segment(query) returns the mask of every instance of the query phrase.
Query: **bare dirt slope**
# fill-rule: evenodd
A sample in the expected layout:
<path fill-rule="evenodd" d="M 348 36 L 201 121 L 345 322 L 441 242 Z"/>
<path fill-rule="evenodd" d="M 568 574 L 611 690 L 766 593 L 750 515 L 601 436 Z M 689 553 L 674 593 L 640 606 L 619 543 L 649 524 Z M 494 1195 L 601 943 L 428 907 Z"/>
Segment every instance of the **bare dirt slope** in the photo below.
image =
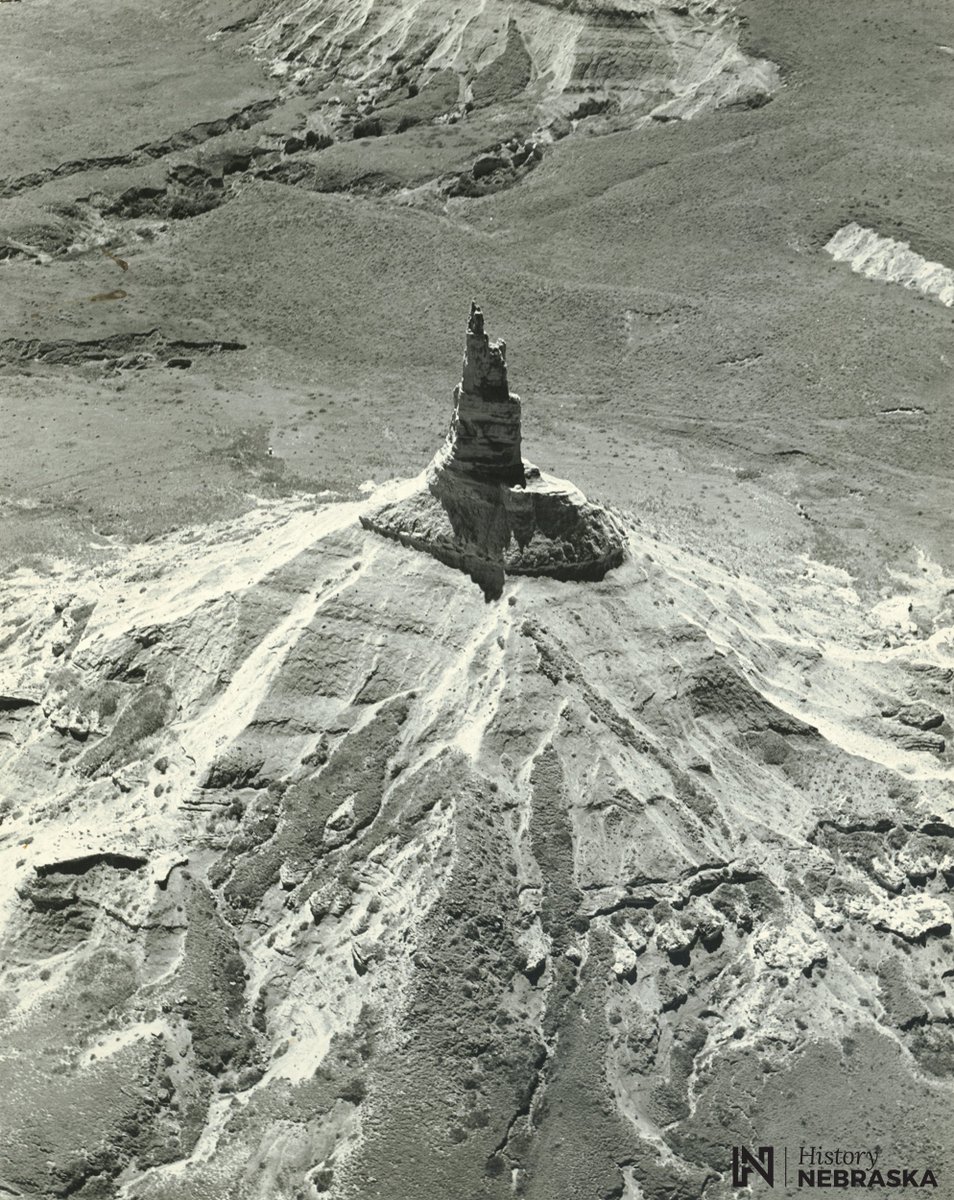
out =
<path fill-rule="evenodd" d="M 632 527 L 626 563 L 597 584 L 514 579 L 491 605 L 465 575 L 358 527 L 363 510 L 421 486 L 414 479 L 360 504 L 273 503 L 237 521 L 110 556 L 95 570 L 64 568 L 47 581 L 22 577 L 5 588 L 2 926 L 4 979 L 0 1179 L 13 1194 L 145 1197 L 478 1197 L 724 1198 L 731 1143 L 880 1145 L 883 1167 L 921 1166 L 949 1178 L 951 866 L 951 610 L 930 637 L 897 629 L 891 609 L 867 607 L 839 573 L 814 566 L 770 591 Z"/>

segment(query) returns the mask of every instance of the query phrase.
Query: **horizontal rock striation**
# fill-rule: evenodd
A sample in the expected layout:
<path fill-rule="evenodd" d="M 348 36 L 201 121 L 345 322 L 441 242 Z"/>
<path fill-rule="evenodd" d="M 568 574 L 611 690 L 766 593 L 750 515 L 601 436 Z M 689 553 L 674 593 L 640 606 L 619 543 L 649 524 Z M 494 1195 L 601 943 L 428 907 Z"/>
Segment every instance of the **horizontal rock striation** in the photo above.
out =
<path fill-rule="evenodd" d="M 483 314 L 473 303 L 468 324 L 461 380 L 454 393 L 455 406 L 449 438 L 450 450 L 444 464 L 446 468 L 483 481 L 520 485 L 525 483 L 524 467 L 521 456 L 520 399 L 509 391 L 505 358 L 506 345 L 503 341 L 491 342 L 484 329 Z"/>
<path fill-rule="evenodd" d="M 521 105 L 545 126 L 608 110 L 628 121 L 687 119 L 712 108 L 765 103 L 781 84 L 776 64 L 747 54 L 740 41 L 741 22 L 729 0 L 650 0 L 634 5 L 628 0 L 490 0 L 479 6 L 455 6 L 443 0 L 383 0 L 360 7 L 347 0 L 266 0 L 251 25 L 252 49 L 270 63 L 273 74 L 300 82 L 310 77 L 335 78 L 360 87 L 386 127 L 389 107 L 407 108 L 406 87 L 410 81 L 419 89 L 414 101 L 438 80 L 458 79 L 461 99 L 452 105 L 459 113 L 503 105 Z"/>
<path fill-rule="evenodd" d="M 411 496 L 388 503 L 360 518 L 364 527 L 467 573 L 481 586 L 488 600 L 500 597 L 506 575 L 546 576 L 562 580 L 597 581 L 623 562 L 626 536 L 621 524 L 604 508 L 587 500 L 571 483 L 547 476 L 521 458 L 520 398 L 509 392 L 504 343 L 488 340 L 480 308 L 473 304 L 468 324 L 462 378 L 454 393 L 455 407 L 447 441 L 428 467 L 423 488 Z"/>

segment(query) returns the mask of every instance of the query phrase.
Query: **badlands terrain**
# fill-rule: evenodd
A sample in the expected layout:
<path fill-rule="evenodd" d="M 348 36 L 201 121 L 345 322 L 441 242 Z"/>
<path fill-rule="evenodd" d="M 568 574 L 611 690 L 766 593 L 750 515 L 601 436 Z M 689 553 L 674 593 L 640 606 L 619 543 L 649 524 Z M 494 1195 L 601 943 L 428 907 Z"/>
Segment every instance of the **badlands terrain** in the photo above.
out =
<path fill-rule="evenodd" d="M 718 1200 L 732 1196 L 731 1146 L 878 1148 L 882 1166 L 934 1171 L 940 1196 L 952 1197 L 954 547 L 950 534 L 952 424 L 954 11 L 943 0 L 498 2 L 456 8 L 443 0 L 173 0 L 161 7 L 102 0 L 0 3 L 2 166 L 0 207 L 0 1195 L 138 1200 L 503 1200 Z M 471 304 L 479 301 L 522 400 L 523 459 L 510 462 L 509 494 L 549 489 L 599 527 L 600 571 L 580 573 L 573 536 L 506 549 L 489 586 L 483 532 L 435 509 Z"/>

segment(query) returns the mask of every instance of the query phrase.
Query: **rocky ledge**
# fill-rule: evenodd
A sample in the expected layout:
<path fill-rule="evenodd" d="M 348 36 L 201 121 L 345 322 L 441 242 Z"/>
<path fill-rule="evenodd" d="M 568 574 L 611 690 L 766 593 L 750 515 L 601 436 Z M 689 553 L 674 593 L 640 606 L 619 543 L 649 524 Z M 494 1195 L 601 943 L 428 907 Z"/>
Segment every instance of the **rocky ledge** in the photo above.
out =
<path fill-rule="evenodd" d="M 468 324 L 462 376 L 454 394 L 455 407 L 447 440 L 426 470 L 421 491 L 360 517 L 365 527 L 433 557 L 472 576 L 490 600 L 500 597 L 506 575 L 546 576 L 562 580 L 597 581 L 624 560 L 625 533 L 619 522 L 604 508 L 588 501 L 572 484 L 546 475 L 521 457 L 520 398 L 508 390 L 505 342 L 490 342 L 480 309 L 473 304 Z"/>

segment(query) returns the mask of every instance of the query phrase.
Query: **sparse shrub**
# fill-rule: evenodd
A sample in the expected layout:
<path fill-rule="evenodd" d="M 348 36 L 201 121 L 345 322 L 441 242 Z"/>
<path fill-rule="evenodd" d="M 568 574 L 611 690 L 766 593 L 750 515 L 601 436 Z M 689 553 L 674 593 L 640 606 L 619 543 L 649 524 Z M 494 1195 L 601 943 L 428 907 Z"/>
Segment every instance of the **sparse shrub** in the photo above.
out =
<path fill-rule="evenodd" d="M 94 775 L 106 767 L 114 769 L 134 760 L 140 743 L 163 727 L 174 711 L 173 695 L 171 690 L 165 683 L 144 686 L 122 710 L 111 732 L 100 742 L 86 751 L 81 760 L 81 768 L 87 775 Z"/>
<path fill-rule="evenodd" d="M 355 1076 L 344 1083 L 337 1093 L 338 1097 L 351 1103 L 356 1105 L 361 1103 L 365 1099 L 367 1092 L 366 1086 L 360 1076 Z"/>
<path fill-rule="evenodd" d="M 353 136 L 354 140 L 365 138 L 382 136 L 383 130 L 383 125 L 380 117 L 374 116 L 369 116 L 360 119 L 355 124 L 353 128 Z"/>

